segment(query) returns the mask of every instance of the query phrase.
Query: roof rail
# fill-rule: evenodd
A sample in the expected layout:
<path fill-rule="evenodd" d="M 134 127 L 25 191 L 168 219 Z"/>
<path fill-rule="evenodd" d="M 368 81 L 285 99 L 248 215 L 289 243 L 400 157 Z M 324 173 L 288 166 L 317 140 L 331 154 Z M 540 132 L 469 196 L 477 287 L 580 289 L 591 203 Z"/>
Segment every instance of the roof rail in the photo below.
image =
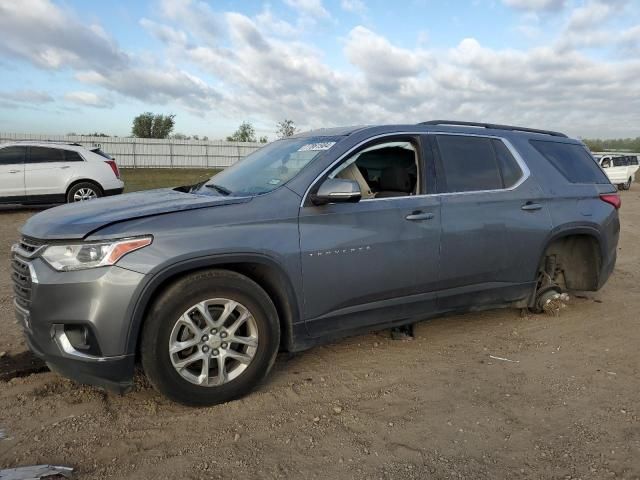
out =
<path fill-rule="evenodd" d="M 18 143 L 22 142 L 35 143 L 47 143 L 60 144 L 72 146 L 83 146 L 77 142 L 73 142 L 61 140 L 47 140 L 25 139 L 19 139 L 14 140 L 12 139 L 8 139 L 3 142 L 10 143 Z"/>
<path fill-rule="evenodd" d="M 500 130 L 518 131 L 525 132 L 549 135 L 559 137 L 567 138 L 568 136 L 562 133 L 548 130 L 544 130 L 521 127 L 515 126 L 496 124 L 462 121 L 438 120 L 433 120 L 431 121 L 420 122 L 419 125 L 440 125 L 463 126 L 475 127 Z"/>

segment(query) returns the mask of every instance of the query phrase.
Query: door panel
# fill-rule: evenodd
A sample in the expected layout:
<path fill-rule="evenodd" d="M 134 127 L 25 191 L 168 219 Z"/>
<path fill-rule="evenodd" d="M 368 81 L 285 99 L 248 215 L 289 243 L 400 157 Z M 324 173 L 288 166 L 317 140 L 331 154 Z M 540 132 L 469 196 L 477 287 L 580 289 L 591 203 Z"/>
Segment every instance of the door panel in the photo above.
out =
<path fill-rule="evenodd" d="M 533 180 L 529 179 L 514 190 L 506 190 L 497 192 L 444 195 L 442 201 L 442 246 L 440 307 L 448 309 L 471 305 L 475 303 L 490 304 L 500 304 L 517 300 L 528 294 L 535 280 L 540 253 L 552 227 L 547 205 L 540 190 Z"/>
<path fill-rule="evenodd" d="M 552 227 L 547 205 L 542 197 L 542 192 L 522 160 L 515 149 L 499 138 L 479 135 L 454 134 L 450 135 L 436 134 L 434 141 L 438 188 L 442 195 L 442 229 L 440 275 L 440 287 L 437 306 L 442 310 L 451 310 L 502 305 L 526 298 L 535 282 L 540 253 Z"/>
<path fill-rule="evenodd" d="M 30 197 L 35 196 L 58 194 L 64 194 L 67 178 L 74 162 L 65 162 L 64 150 L 44 147 L 30 147 L 29 152 L 28 160 L 25 165 L 25 183 L 26 195 Z"/>
<path fill-rule="evenodd" d="M 24 173 L 24 162 L 26 151 L 26 147 L 15 146 L 11 146 L 0 149 L 0 198 L 8 197 L 13 200 L 22 200 L 25 194 Z"/>
<path fill-rule="evenodd" d="M 299 218 L 301 259 L 305 297 L 304 312 L 309 332 L 313 336 L 406 318 L 422 310 L 435 307 L 440 237 L 440 201 L 438 197 L 408 196 L 395 198 L 364 200 L 358 203 L 302 207 Z M 407 219 L 411 214 L 419 218 Z"/>

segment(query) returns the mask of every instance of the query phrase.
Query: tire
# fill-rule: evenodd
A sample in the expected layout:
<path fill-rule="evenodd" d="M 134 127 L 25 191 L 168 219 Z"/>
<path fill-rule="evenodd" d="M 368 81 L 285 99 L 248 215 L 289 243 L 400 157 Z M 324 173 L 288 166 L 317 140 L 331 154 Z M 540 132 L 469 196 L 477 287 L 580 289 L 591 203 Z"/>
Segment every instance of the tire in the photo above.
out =
<path fill-rule="evenodd" d="M 630 190 L 632 182 L 632 180 L 633 179 L 629 178 L 626 183 L 622 184 L 621 187 L 624 190 Z"/>
<path fill-rule="evenodd" d="M 99 185 L 93 182 L 85 181 L 87 182 L 81 182 L 74 185 L 68 191 L 66 199 L 67 203 L 73 203 L 95 199 L 103 196 L 103 192 Z"/>
<path fill-rule="evenodd" d="M 205 270 L 185 276 L 167 288 L 154 303 L 147 316 L 142 330 L 141 351 L 142 366 L 148 379 L 155 389 L 173 401 L 190 406 L 208 406 L 226 402 L 247 394 L 267 376 L 275 361 L 280 341 L 280 328 L 277 312 L 271 299 L 259 285 L 243 275 L 228 270 Z M 232 327 L 244 317 L 244 323 L 232 334 Z M 225 321 L 219 323 L 224 316 L 228 307 L 229 311 Z M 234 339 L 241 340 L 248 344 L 234 343 Z M 208 318 L 204 316 L 203 311 L 210 313 Z M 219 375 L 221 361 L 223 374 Z M 229 343 L 224 343 L 224 333 Z M 205 355 L 209 364 L 205 367 Z M 170 353 L 170 345 L 175 349 Z M 179 349 L 188 344 L 184 350 Z"/>

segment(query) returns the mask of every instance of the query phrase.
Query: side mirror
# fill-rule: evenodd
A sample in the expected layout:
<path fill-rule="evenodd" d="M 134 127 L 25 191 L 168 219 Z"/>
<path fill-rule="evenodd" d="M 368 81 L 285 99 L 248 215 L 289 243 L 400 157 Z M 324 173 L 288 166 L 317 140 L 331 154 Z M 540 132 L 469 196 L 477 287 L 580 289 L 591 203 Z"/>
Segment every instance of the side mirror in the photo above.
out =
<path fill-rule="evenodd" d="M 311 196 L 311 201 L 316 205 L 322 205 L 330 203 L 343 203 L 350 202 L 354 203 L 360 201 L 362 195 L 359 184 L 354 180 L 334 178 L 328 178 L 320 186 L 317 192 Z"/>

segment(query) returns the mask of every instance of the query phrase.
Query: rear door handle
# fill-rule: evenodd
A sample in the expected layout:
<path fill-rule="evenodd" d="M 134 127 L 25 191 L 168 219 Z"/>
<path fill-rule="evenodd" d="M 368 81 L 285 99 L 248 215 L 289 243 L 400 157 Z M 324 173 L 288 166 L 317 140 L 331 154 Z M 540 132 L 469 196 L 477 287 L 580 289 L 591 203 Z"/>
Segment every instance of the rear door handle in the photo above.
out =
<path fill-rule="evenodd" d="M 61 166 L 60 169 L 66 169 L 70 168 L 70 166 Z"/>
<path fill-rule="evenodd" d="M 542 205 L 538 203 L 528 202 L 527 202 L 523 205 L 522 205 L 521 209 L 527 211 L 531 211 L 540 210 L 542 207 Z"/>
<path fill-rule="evenodd" d="M 415 211 L 405 217 L 407 219 L 405 220 L 414 221 L 429 220 L 434 218 L 434 214 L 429 212 L 427 212 Z"/>
<path fill-rule="evenodd" d="M 9 173 L 14 174 L 14 173 L 18 173 L 22 170 L 9 170 Z"/>

